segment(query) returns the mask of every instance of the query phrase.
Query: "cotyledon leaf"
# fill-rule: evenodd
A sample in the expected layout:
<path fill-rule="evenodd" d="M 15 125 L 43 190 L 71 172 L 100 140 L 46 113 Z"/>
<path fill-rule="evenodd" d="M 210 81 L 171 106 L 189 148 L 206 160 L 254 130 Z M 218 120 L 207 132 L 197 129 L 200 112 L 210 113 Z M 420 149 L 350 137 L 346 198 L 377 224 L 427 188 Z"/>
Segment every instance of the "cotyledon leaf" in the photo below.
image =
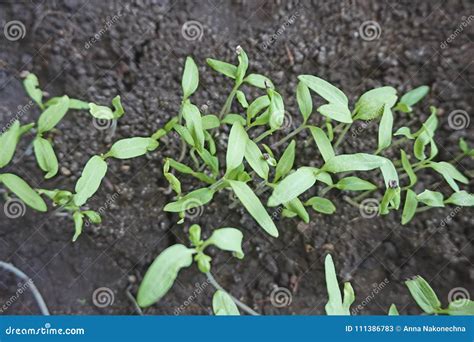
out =
<path fill-rule="evenodd" d="M 76 193 L 73 198 L 74 202 L 77 206 L 82 206 L 97 191 L 101 183 L 101 182 L 107 171 L 107 163 L 99 156 L 93 156 L 87 163 L 82 172 L 81 176 L 78 180 L 75 187 L 75 191 Z"/>

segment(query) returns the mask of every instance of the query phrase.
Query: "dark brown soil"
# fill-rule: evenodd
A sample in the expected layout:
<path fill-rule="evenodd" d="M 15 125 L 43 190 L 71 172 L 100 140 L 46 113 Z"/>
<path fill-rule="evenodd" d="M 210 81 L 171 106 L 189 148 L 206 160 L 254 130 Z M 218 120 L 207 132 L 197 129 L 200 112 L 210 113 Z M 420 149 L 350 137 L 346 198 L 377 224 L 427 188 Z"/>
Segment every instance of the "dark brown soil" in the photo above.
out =
<path fill-rule="evenodd" d="M 207 105 L 211 114 L 219 111 L 232 85 L 204 65 L 206 56 L 233 62 L 235 46 L 241 45 L 249 55 L 252 71 L 269 75 L 280 90 L 296 125 L 300 121 L 295 99 L 297 75 L 305 73 L 318 75 L 339 86 L 353 101 L 364 91 L 376 86 L 393 85 L 401 93 L 422 83 L 433 89 L 414 114 L 421 119 L 427 118 L 429 104 L 438 106 L 442 112 L 437 139 L 441 159 L 450 160 L 458 153 L 457 142 L 463 135 L 473 145 L 474 124 L 459 132 L 448 127 L 447 116 L 454 109 L 473 112 L 473 26 L 472 21 L 444 49 L 440 46 L 474 11 L 471 1 L 309 1 L 298 3 L 283 1 L 134 1 L 130 4 L 110 1 L 32 1 L 2 1 L 0 15 L 1 24 L 17 19 L 25 25 L 27 35 L 18 41 L 9 41 L 2 36 L 0 47 L 0 123 L 4 126 L 29 100 L 22 89 L 20 73 L 26 69 L 37 74 L 43 89 L 52 95 L 69 96 L 106 104 L 117 94 L 121 95 L 127 113 L 120 121 L 115 138 L 150 135 L 177 112 L 181 97 L 180 80 L 184 58 L 191 54 L 200 66 L 201 88 L 192 100 L 200 106 Z M 406 226 L 400 226 L 400 213 L 369 219 L 361 217 L 358 209 L 346 204 L 339 192 L 329 196 L 337 204 L 337 214 L 329 216 L 312 213 L 309 226 L 291 218 L 277 221 L 281 237 L 276 240 L 264 235 L 250 216 L 225 193 L 219 195 L 195 220 L 208 235 L 215 227 L 232 226 L 241 228 L 245 236 L 245 260 L 239 261 L 222 252 L 213 251 L 213 270 L 220 283 L 235 296 L 263 314 L 323 314 L 326 300 L 323 261 L 328 252 L 332 253 L 341 280 L 351 281 L 357 296 L 355 305 L 366 302 L 358 314 L 385 314 L 392 302 L 405 314 L 420 313 L 402 281 L 419 273 L 430 282 L 445 304 L 450 290 L 459 286 L 473 291 L 473 210 L 465 207 L 442 229 L 438 228 L 454 208 L 438 209 L 423 213 Z M 127 291 L 134 295 L 147 268 L 158 253 L 171 244 L 186 241 L 185 226 L 175 224 L 178 218 L 162 211 L 163 206 L 172 199 L 160 171 L 164 156 L 175 156 L 179 150 L 179 142 L 172 137 L 168 143 L 146 157 L 122 162 L 114 161 L 100 190 L 90 203 L 91 208 L 105 208 L 102 226 L 86 228 L 76 244 L 71 242 L 73 227 L 70 219 L 28 211 L 22 218 L 9 219 L 0 211 L 0 260 L 11 262 L 32 277 L 54 314 L 132 314 L 136 312 Z M 37 187 L 73 189 L 82 168 L 91 155 L 104 152 L 110 144 L 104 133 L 95 129 L 86 112 L 70 112 L 54 137 L 56 150 L 63 170 L 54 180 L 44 181 L 32 155 L 17 153 L 12 169 Z M 146 314 L 173 314 L 206 278 L 194 266 L 183 271 L 172 289 L 160 303 L 146 310 Z M 370 125 L 361 134 L 350 136 L 339 152 L 374 151 L 376 125 Z M 211 314 L 211 285 L 205 292 L 192 299 L 180 314 Z M 29 294 L 24 294 L 7 309 L 6 314 L 37 314 L 38 310 Z M 310 141 L 304 146 L 302 134 L 297 165 L 321 165 L 320 157 Z M 0 275 L 0 305 L 15 293 L 18 280 L 3 271 Z M 270 296 L 274 287 L 285 287 L 292 291 L 292 304 L 281 309 L 271 304 Z M 189 20 L 199 20 L 204 30 L 201 39 L 192 41 L 184 39 L 181 26 Z M 375 20 L 381 27 L 380 38 L 365 42 L 358 33 L 361 23 Z M 114 294 L 114 303 L 102 309 L 92 303 L 93 292 L 100 287 L 110 288 Z M 420 186 L 428 187 L 440 180 L 435 174 L 424 173 Z M 35 121 L 40 113 L 35 107 L 21 117 L 22 123 Z M 473 162 L 465 160 L 459 168 L 464 171 L 473 169 Z M 378 293 L 366 300 L 386 278 L 388 284 Z M 183 184 L 186 190 L 200 185 L 190 179 Z M 221 135 L 220 148 L 225 148 L 227 133 Z M 399 114 L 396 126 L 406 121 L 406 116 Z M 89 42 L 98 32 L 102 32 L 95 44 Z M 22 152 L 27 148 L 29 136 L 21 144 Z M 277 31 L 275 43 L 267 43 Z M 275 141 L 288 131 L 269 139 Z M 374 181 L 381 176 L 374 172 Z"/>

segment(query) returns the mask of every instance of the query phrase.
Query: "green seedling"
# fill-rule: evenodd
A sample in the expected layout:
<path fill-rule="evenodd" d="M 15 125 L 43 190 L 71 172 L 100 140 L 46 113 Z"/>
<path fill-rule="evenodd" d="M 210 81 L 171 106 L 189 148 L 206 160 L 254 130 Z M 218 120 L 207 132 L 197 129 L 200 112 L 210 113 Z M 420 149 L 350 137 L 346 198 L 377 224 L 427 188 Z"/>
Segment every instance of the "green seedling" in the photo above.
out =
<path fill-rule="evenodd" d="M 461 298 L 452 300 L 449 304 L 447 308 L 442 308 L 442 305 L 434 291 L 425 279 L 420 276 L 417 276 L 412 279 L 406 281 L 405 283 L 408 288 L 411 295 L 421 309 L 427 314 L 432 314 L 439 315 L 437 314 L 458 315 L 474 315 L 474 302 L 468 298 Z"/>
<path fill-rule="evenodd" d="M 146 273 L 140 286 L 137 297 L 138 304 L 142 307 L 148 307 L 163 298 L 172 286 L 181 269 L 189 267 L 194 261 L 199 269 L 202 273 L 209 274 L 211 270 L 211 264 L 212 258 L 205 253 L 205 249 L 210 246 L 214 246 L 224 251 L 231 251 L 236 258 L 242 259 L 244 256 L 242 249 L 242 241 L 243 235 L 238 229 L 232 228 L 221 228 L 214 230 L 210 237 L 205 240 L 201 240 L 201 228 L 197 225 L 192 225 L 189 230 L 189 239 L 192 246 L 193 247 L 189 248 L 181 244 L 176 244 L 166 249 L 159 254 Z M 234 315 L 239 314 L 237 309 L 231 298 L 225 291 L 218 289 L 213 298 L 213 304 L 214 312 L 219 315 Z"/>

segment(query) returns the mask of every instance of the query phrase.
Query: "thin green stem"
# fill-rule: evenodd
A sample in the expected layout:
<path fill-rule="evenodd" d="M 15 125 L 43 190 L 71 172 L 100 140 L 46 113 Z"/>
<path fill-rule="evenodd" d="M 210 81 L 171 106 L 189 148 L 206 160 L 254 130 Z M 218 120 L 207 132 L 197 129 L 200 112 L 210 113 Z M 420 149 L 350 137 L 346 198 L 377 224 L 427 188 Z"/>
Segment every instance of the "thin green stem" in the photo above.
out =
<path fill-rule="evenodd" d="M 344 138 L 348 132 L 352 124 L 346 124 L 346 125 L 343 130 L 340 134 L 335 144 L 334 145 L 334 149 L 338 148 L 339 146 L 342 142 Z"/>
<path fill-rule="evenodd" d="M 227 98 L 219 114 L 219 119 L 222 120 L 225 115 L 229 113 L 234 98 L 241 84 L 242 83 L 236 83 Z"/>
<path fill-rule="evenodd" d="M 271 145 L 272 148 L 275 148 L 283 144 L 287 141 L 295 136 L 308 127 L 304 124 L 302 124 L 297 128 L 286 136 L 277 142 Z"/>
<path fill-rule="evenodd" d="M 256 316 L 257 316 L 261 315 L 234 297 L 225 290 L 222 287 L 215 279 L 212 274 L 209 271 L 206 275 L 209 282 L 212 285 L 218 290 L 222 291 L 228 294 L 237 306 L 238 306 L 244 311 L 251 315 Z"/>
<path fill-rule="evenodd" d="M 268 136 L 272 134 L 273 134 L 274 130 L 272 129 L 270 129 L 264 132 L 252 141 L 254 141 L 256 143 L 260 142 L 262 140 Z"/>

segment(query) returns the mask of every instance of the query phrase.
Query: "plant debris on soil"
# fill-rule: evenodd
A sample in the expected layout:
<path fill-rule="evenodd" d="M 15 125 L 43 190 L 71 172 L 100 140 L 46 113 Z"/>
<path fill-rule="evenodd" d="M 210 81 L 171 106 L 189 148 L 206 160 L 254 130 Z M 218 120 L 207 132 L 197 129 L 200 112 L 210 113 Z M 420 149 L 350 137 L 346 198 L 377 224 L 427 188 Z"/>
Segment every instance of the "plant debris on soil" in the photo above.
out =
<path fill-rule="evenodd" d="M 317 75 L 340 87 L 353 102 L 365 90 L 384 85 L 394 86 L 401 93 L 425 83 L 432 91 L 414 113 L 423 121 L 429 114 L 429 104 L 438 107 L 441 113 L 437 139 L 441 160 L 451 160 L 458 152 L 457 140 L 463 136 L 472 144 L 474 123 L 462 130 L 452 130 L 446 120 L 453 109 L 473 113 L 473 24 L 469 25 L 444 47 L 440 47 L 474 10 L 473 2 L 351 1 L 186 1 L 158 0 L 126 2 L 65 0 L 56 2 L 39 1 L 2 3 L 0 14 L 1 24 L 18 19 L 26 28 L 25 37 L 16 41 L 0 39 L 0 123 L 2 127 L 18 115 L 23 123 L 35 121 L 40 111 L 33 106 L 20 112 L 30 101 L 23 90 L 20 74 L 26 70 L 37 74 L 43 89 L 53 96 L 64 94 L 87 101 L 108 105 L 113 97 L 120 93 L 126 114 L 119 121 L 114 139 L 150 135 L 177 113 L 181 99 L 180 79 L 185 57 L 191 54 L 200 68 L 200 86 L 195 102 L 209 113 L 217 113 L 231 89 L 228 81 L 204 65 L 207 57 L 233 62 L 235 47 L 241 45 L 249 56 L 250 70 L 267 75 L 287 101 L 286 105 L 295 121 L 287 123 L 288 128 L 269 138 L 271 143 L 296 127 L 300 119 L 296 104 L 297 74 Z M 402 314 L 420 314 L 403 281 L 420 273 L 446 303 L 449 291 L 459 286 L 471 290 L 474 282 L 473 253 L 473 208 L 464 208 L 452 216 L 453 208 L 441 208 L 418 214 L 407 226 L 400 226 L 400 212 L 383 217 L 365 218 L 336 192 L 329 197 L 337 205 L 336 215 L 326 216 L 312 212 L 309 225 L 295 219 L 278 219 L 279 239 L 266 236 L 246 211 L 225 194 L 220 194 L 194 218 L 207 237 L 213 229 L 226 226 L 240 228 L 244 234 L 244 260 L 234 260 L 224 253 L 213 253 L 213 273 L 228 292 L 262 314 L 323 314 L 327 298 L 324 279 L 324 255 L 331 252 L 341 281 L 351 281 L 357 297 L 353 307 L 365 303 L 358 314 L 385 314 L 393 302 Z M 145 157 L 113 162 L 100 189 L 90 202 L 91 209 L 104 212 L 101 226 L 89 225 L 75 243 L 70 242 L 73 230 L 69 219 L 27 210 L 24 216 L 11 220 L 0 211 L 0 260 L 12 263 L 33 279 L 53 314 L 133 314 L 137 312 L 129 294 L 135 296 L 146 269 L 162 249 L 185 240 L 189 222 L 178 226 L 176 216 L 162 209 L 173 198 L 161 173 L 163 158 L 180 154 L 180 141 L 171 135 L 167 143 Z M 97 130 L 84 112 L 69 111 L 53 138 L 60 165 L 59 176 L 45 182 L 32 156 L 27 154 L 28 140 L 23 138 L 11 169 L 36 187 L 72 189 L 90 155 L 105 152 L 112 142 L 104 131 Z M 212 290 L 196 267 L 183 270 L 169 293 L 158 304 L 146 309 L 145 314 L 172 314 L 187 301 L 183 314 L 211 314 Z M 370 151 L 376 144 L 376 124 L 352 133 L 339 152 Z M 39 314 L 31 293 L 25 293 L 12 302 L 5 314 Z M 316 165 L 322 160 L 313 145 L 300 143 L 295 166 Z M 6 303 L 15 293 L 19 280 L 4 271 L 0 272 L 0 303 Z M 364 41 L 359 30 L 363 21 L 376 20 L 381 30 L 378 38 Z M 291 290 L 291 303 L 282 307 L 271 304 L 270 295 L 278 286 Z M 93 294 L 103 286 L 111 290 L 114 299 L 107 306 L 97 305 Z M 198 38 L 183 35 L 183 24 L 196 20 L 203 28 Z M 425 188 L 440 179 L 428 171 L 420 182 Z M 472 159 L 457 165 L 461 171 L 474 169 Z M 188 191 L 198 185 L 190 178 L 182 187 Z M 226 144 L 227 134 L 220 134 L 220 149 Z M 395 122 L 407 121 L 407 117 L 397 113 Z M 205 292 L 189 299 L 198 286 Z M 374 290 L 382 283 L 387 284 L 374 296 Z M 274 207 L 269 213 L 277 218 L 280 214 Z"/>

